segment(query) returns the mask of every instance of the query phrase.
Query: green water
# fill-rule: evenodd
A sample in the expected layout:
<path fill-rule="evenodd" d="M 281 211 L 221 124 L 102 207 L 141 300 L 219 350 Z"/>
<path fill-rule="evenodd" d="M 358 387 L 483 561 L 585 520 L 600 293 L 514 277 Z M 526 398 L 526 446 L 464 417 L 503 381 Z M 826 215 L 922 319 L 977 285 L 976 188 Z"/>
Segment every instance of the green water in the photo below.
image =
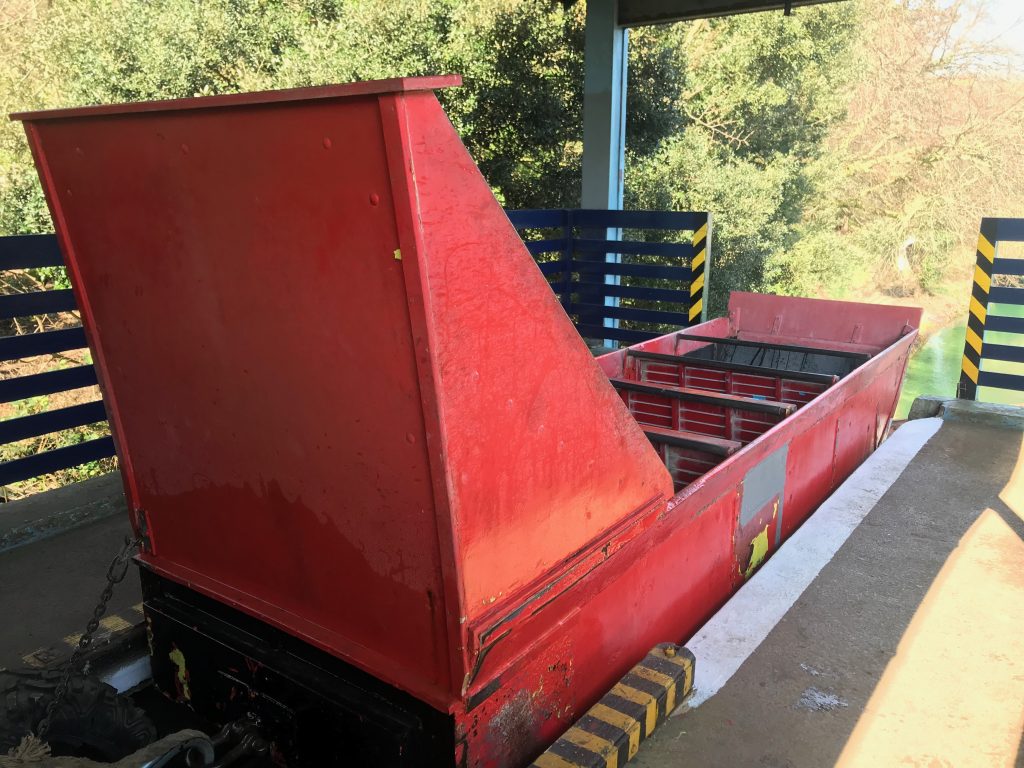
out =
<path fill-rule="evenodd" d="M 927 394 L 954 397 L 959 378 L 965 338 L 965 324 L 946 328 L 934 334 L 918 351 L 910 361 L 896 415 L 897 419 L 906 418 L 913 400 L 920 395 Z M 1024 404 L 1024 393 L 981 387 L 978 392 L 978 401 L 1009 404 Z M 988 371 L 1024 375 L 1024 364 L 988 360 L 983 362 L 983 369 Z M 989 343 L 1016 345 L 1024 343 L 1020 335 L 1014 334 L 987 332 L 984 340 Z M 1005 316 L 1024 317 L 1024 306 L 992 304 L 989 308 L 990 314 Z"/>

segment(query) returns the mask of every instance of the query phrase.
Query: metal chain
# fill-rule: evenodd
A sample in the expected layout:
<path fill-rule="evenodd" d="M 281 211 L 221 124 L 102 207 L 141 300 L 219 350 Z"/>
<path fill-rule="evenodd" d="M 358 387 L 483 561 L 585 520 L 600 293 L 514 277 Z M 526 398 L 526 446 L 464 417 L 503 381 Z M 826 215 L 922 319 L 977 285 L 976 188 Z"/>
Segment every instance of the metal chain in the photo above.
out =
<path fill-rule="evenodd" d="M 38 737 L 44 739 L 51 725 L 53 716 L 67 694 L 71 677 L 74 672 L 80 657 L 91 645 L 101 620 L 107 609 L 107 605 L 113 594 L 114 586 L 125 578 L 133 556 L 142 542 L 141 538 L 126 536 L 124 545 L 108 567 L 106 577 L 107 583 L 102 591 L 98 602 L 75 649 L 66 663 L 54 694 L 47 706 L 45 714 L 38 727 L 37 732 Z"/>

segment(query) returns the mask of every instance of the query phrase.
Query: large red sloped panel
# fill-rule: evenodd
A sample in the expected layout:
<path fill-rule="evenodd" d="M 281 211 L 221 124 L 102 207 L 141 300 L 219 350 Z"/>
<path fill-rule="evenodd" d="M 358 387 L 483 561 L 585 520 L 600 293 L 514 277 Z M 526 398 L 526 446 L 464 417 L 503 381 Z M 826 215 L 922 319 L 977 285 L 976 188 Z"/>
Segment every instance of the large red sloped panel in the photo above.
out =
<path fill-rule="evenodd" d="M 461 585 L 464 597 L 464 616 L 471 620 L 555 566 L 620 520 L 658 497 L 670 498 L 673 487 L 668 472 L 577 333 L 434 97 L 411 93 L 396 106 L 404 137 L 406 171 L 411 179 L 412 232 L 423 295 Z"/>

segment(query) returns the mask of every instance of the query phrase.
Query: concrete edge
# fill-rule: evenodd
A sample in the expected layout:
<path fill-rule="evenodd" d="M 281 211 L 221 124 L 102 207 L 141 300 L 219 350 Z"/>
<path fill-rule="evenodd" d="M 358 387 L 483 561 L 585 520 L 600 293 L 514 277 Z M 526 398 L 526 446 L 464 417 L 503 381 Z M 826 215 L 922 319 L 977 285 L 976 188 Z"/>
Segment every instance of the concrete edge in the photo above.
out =
<path fill-rule="evenodd" d="M 942 419 L 932 418 L 906 423 L 895 431 L 803 524 L 686 644 L 700 662 L 689 708 L 694 709 L 717 693 L 760 645 L 885 493 L 893 485 L 920 450 L 942 426 Z"/>
<path fill-rule="evenodd" d="M 0 505 L 0 553 L 56 535 L 90 523 L 120 514 L 127 515 L 127 510 L 120 473 L 115 472 L 40 493 Z"/>
<path fill-rule="evenodd" d="M 922 395 L 915 399 L 908 414 L 908 420 L 937 417 L 946 421 L 966 423 L 1020 431 L 1024 431 L 1024 407 L 1018 406 L 989 403 L 930 395 Z"/>
<path fill-rule="evenodd" d="M 650 737 L 655 730 L 692 690 L 696 660 L 690 650 L 668 643 L 657 646 L 540 756 L 531 764 L 531 768 L 604 768 L 623 765 L 635 756 L 642 741 Z"/>

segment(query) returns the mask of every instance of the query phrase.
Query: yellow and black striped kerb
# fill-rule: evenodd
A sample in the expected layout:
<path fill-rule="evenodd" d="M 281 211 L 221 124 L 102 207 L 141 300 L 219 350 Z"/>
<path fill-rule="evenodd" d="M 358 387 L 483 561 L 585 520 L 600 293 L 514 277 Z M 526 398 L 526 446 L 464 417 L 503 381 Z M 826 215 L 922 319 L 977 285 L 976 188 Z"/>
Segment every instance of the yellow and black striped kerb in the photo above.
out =
<path fill-rule="evenodd" d="M 693 656 L 686 648 L 664 643 L 656 647 L 543 754 L 532 763 L 532 768 L 618 768 L 634 757 L 640 745 L 692 690 L 695 661 Z"/>
<path fill-rule="evenodd" d="M 694 254 L 691 264 L 689 320 L 689 326 L 702 322 L 706 317 L 706 289 L 707 257 L 709 242 L 710 214 L 708 214 L 708 219 L 694 234 L 692 240 Z"/>
<path fill-rule="evenodd" d="M 983 341 L 995 256 L 995 244 L 996 240 L 994 222 L 983 218 L 977 247 L 976 264 L 969 308 L 962 368 L 957 394 L 960 399 L 976 400 L 978 381 L 983 349 Z"/>

